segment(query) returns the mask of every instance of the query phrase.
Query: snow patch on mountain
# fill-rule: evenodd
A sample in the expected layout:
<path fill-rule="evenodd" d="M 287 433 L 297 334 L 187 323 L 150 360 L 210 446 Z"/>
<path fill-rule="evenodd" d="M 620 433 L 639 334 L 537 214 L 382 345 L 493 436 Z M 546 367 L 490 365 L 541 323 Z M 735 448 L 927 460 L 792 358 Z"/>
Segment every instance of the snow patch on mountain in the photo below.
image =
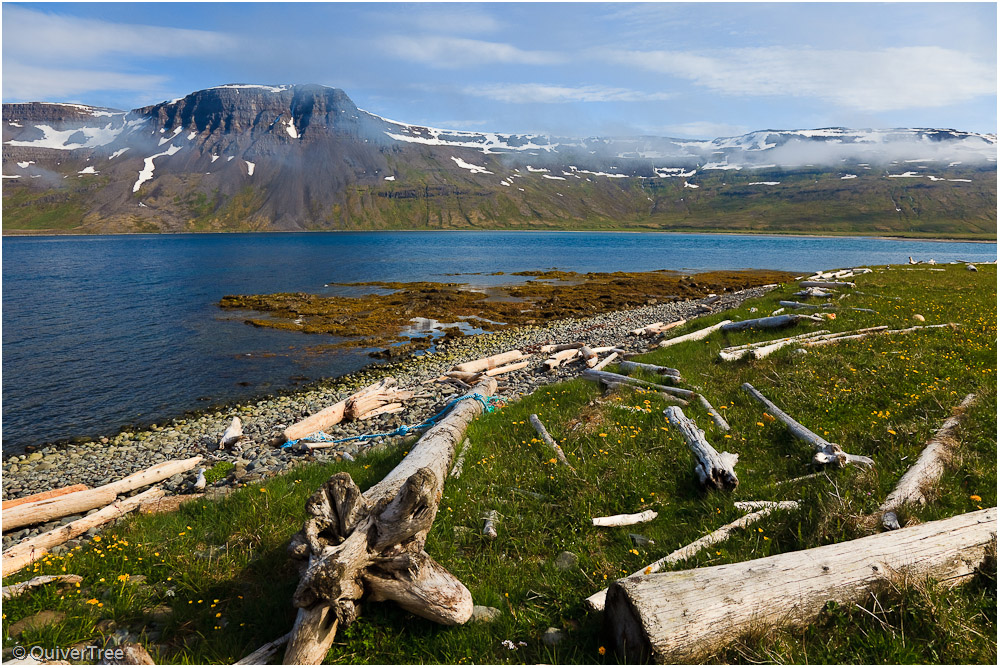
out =
<path fill-rule="evenodd" d="M 493 174 L 492 171 L 487 170 L 483 167 L 469 163 L 457 157 L 453 156 L 451 158 L 456 164 L 460 168 L 469 170 L 473 174 Z"/>
<path fill-rule="evenodd" d="M 255 168 L 255 163 L 250 161 L 245 161 L 247 168 L 248 172 L 248 176 L 253 176 Z"/>
<path fill-rule="evenodd" d="M 159 157 L 168 156 L 172 155 L 181 150 L 181 147 L 171 145 L 163 152 L 155 154 L 144 159 L 144 167 L 139 173 L 138 179 L 133 186 L 132 193 L 137 192 L 143 183 L 152 179 L 155 167 L 154 160 Z"/>

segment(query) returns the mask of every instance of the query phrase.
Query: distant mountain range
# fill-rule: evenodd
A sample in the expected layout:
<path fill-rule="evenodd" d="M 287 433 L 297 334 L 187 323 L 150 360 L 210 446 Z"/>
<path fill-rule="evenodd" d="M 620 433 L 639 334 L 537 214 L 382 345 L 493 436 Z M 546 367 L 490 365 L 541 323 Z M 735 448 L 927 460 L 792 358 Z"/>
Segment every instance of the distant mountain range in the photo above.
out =
<path fill-rule="evenodd" d="M 389 120 L 357 108 L 342 90 L 317 85 L 273 86 L 232 84 L 195 92 L 182 98 L 127 112 L 73 104 L 21 103 L 3 105 L 3 233 L 96 233 L 403 229 L 554 229 L 776 232 L 996 238 L 996 136 L 945 129 L 863 129 L 764 130 L 737 137 L 703 140 L 651 137 L 581 138 L 436 129 Z"/>

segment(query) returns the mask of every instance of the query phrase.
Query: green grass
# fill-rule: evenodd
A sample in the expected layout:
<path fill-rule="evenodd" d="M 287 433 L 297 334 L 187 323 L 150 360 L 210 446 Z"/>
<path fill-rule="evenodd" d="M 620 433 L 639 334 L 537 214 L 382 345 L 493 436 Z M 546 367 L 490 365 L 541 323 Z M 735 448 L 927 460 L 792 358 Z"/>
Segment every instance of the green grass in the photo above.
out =
<path fill-rule="evenodd" d="M 471 424 L 463 476 L 448 481 L 425 549 L 468 586 L 476 603 L 501 609 L 499 621 L 446 629 L 408 614 L 390 604 L 367 603 L 356 623 L 341 631 L 327 661 L 342 663 L 615 663 L 598 614 L 586 612 L 582 599 L 739 516 L 733 501 L 802 499 L 800 510 L 775 513 L 673 568 L 680 569 L 736 562 L 870 535 L 876 509 L 953 408 L 971 391 L 979 397 L 962 423 L 956 455 L 927 506 L 903 509 L 900 521 L 927 521 L 996 505 L 996 267 L 983 265 L 975 274 L 956 264 L 939 273 L 899 267 L 855 278 L 859 289 L 838 304 L 876 309 L 875 315 L 843 309 L 825 328 L 836 331 L 886 324 L 895 329 L 913 325 L 916 312 L 929 323 L 958 322 L 961 327 L 869 338 L 796 354 L 789 347 L 761 361 L 725 363 L 716 360 L 721 347 L 778 336 L 741 333 L 660 349 L 643 360 L 679 368 L 690 386 L 701 390 L 733 426 L 727 435 L 716 428 L 699 406 L 686 408 L 718 449 L 738 452 L 740 485 L 731 493 L 700 491 L 686 444 L 667 426 L 658 394 L 630 390 L 603 396 L 595 383 L 577 380 L 546 387 Z M 85 576 L 81 586 L 64 593 L 50 586 L 4 604 L 4 626 L 44 609 L 64 610 L 69 616 L 62 624 L 23 635 L 22 643 L 66 646 L 94 638 L 98 621 L 111 618 L 134 631 L 159 629 L 160 639 L 146 638 L 160 663 L 232 662 L 290 629 L 295 613 L 290 601 L 298 576 L 284 551 L 289 538 L 303 524 L 305 498 L 335 471 L 347 470 L 363 490 L 378 480 L 403 457 L 412 441 L 375 451 L 353 463 L 309 465 L 216 502 L 196 501 L 172 515 L 129 518 L 99 542 L 83 546 L 67 558 L 51 557 L 9 579 L 14 582 L 39 573 L 73 572 Z M 996 663 L 996 590 L 995 563 L 979 577 L 951 590 L 930 581 L 886 585 L 857 607 L 829 605 L 817 622 L 804 630 L 758 630 L 709 658 L 709 662 L 856 663 Z M 848 468 L 791 484 L 776 484 L 809 473 L 811 453 L 738 388 L 747 381 L 805 425 L 853 453 L 873 457 L 875 469 Z M 670 333 L 675 336 L 719 321 L 766 315 L 793 290 L 781 289 L 725 314 L 702 318 Z M 634 527 L 599 529 L 590 526 L 591 517 L 657 510 L 655 521 Z M 562 446 L 575 470 L 556 464 L 527 421 L 536 412 Z M 481 537 L 482 518 L 489 509 L 499 512 L 497 540 Z M 147 611 L 159 603 L 173 608 L 162 629 L 149 624 Z M 579 568 L 560 572 L 553 561 L 565 549 L 579 556 Z M 540 640 L 549 626 L 566 630 L 567 639 L 553 649 Z M 656 543 L 634 547 L 628 533 L 640 533 Z M 147 576 L 144 583 L 118 581 L 123 574 Z M 816 329 L 803 323 L 785 334 Z"/>

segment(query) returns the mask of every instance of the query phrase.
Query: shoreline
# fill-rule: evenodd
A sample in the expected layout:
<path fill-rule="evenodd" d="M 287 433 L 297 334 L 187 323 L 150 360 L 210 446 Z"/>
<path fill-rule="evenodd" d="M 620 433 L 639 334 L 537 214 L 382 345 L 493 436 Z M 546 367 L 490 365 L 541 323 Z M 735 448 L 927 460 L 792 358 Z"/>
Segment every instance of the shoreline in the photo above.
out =
<path fill-rule="evenodd" d="M 611 234 L 646 234 L 714 236 L 776 237 L 789 238 L 845 239 L 873 239 L 889 241 L 910 241 L 919 242 L 997 244 L 1000 237 L 991 239 L 893 236 L 881 234 L 866 234 L 862 233 L 834 234 L 788 232 L 710 231 L 692 231 L 658 230 L 629 228 L 593 230 L 585 229 L 562 229 L 556 230 L 544 228 L 532 229 L 459 229 L 440 230 L 406 229 L 358 230 L 273 230 L 261 231 L 151 232 L 128 232 L 109 234 L 96 233 L 40 231 L 36 233 L 20 230 L 13 232 L 3 232 L 0 236 L 12 238 L 55 237 L 150 236 L 184 236 L 259 234 L 287 234 L 416 233 L 542 233 Z"/>
<path fill-rule="evenodd" d="M 230 488 L 282 473 L 309 461 L 329 461 L 345 451 L 352 457 L 385 438 L 361 447 L 355 442 L 305 455 L 270 446 L 271 440 L 289 425 L 388 375 L 396 378 L 400 387 L 410 387 L 416 394 L 402 413 L 381 416 L 367 421 L 343 423 L 326 431 L 335 438 L 389 431 L 404 424 L 416 424 L 439 411 L 449 400 L 463 391 L 443 383 L 426 383 L 458 363 L 516 348 L 533 355 L 529 367 L 498 377 L 504 401 L 514 401 L 542 386 L 579 375 L 577 366 L 561 367 L 551 372 L 540 369 L 543 356 L 535 354 L 543 343 L 563 343 L 583 339 L 592 345 L 615 345 L 635 354 L 648 350 L 649 338 L 630 335 L 629 330 L 660 320 L 688 319 L 715 314 L 739 306 L 744 300 L 764 294 L 773 288 L 756 287 L 726 294 L 707 311 L 699 307 L 703 299 L 663 303 L 580 318 L 569 318 L 459 338 L 442 344 L 438 351 L 385 364 L 372 363 L 356 372 L 296 389 L 234 403 L 197 415 L 179 416 L 143 431 L 123 431 L 116 435 L 82 443 L 42 444 L 32 452 L 4 456 L 2 498 L 6 500 L 74 484 L 101 486 L 163 461 L 201 455 L 206 469 L 220 462 L 228 462 L 234 469 L 215 486 Z M 238 450 L 216 451 L 216 443 L 235 415 L 240 417 L 246 437 Z M 171 493 L 189 492 L 198 473 L 196 469 L 170 479 L 163 486 Z"/>

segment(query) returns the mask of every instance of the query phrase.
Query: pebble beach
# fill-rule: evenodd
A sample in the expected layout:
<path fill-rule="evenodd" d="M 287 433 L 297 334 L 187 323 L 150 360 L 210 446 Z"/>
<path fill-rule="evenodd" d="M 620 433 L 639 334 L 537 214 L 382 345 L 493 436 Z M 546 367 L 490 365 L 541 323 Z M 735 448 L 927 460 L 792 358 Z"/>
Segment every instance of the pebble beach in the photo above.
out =
<path fill-rule="evenodd" d="M 306 454 L 271 445 L 285 428 L 384 377 L 393 376 L 400 386 L 416 392 L 402 412 L 341 424 L 326 431 L 334 438 L 392 431 L 402 425 L 415 425 L 434 415 L 464 391 L 447 383 L 430 382 L 459 363 L 517 349 L 532 355 L 528 367 L 499 376 L 499 394 L 505 402 L 512 402 L 544 385 L 577 376 L 581 370 L 580 364 L 565 365 L 549 372 L 542 363 L 546 355 L 538 354 L 541 345 L 583 341 L 592 346 L 615 346 L 633 354 L 648 351 L 652 337 L 631 335 L 630 331 L 658 321 L 688 320 L 736 307 L 744 301 L 770 291 L 769 286 L 723 293 L 720 300 L 706 308 L 704 299 L 651 304 L 639 308 L 605 313 L 593 317 L 556 320 L 541 326 L 528 326 L 448 340 L 427 353 L 388 364 L 373 364 L 353 374 L 320 382 L 296 392 L 233 405 L 194 417 L 180 417 L 142 431 L 128 431 L 81 444 L 43 446 L 27 454 L 9 456 L 3 462 L 2 499 L 8 500 L 79 483 L 95 488 L 167 460 L 204 456 L 203 467 L 207 469 L 222 461 L 232 465 L 225 477 L 209 483 L 208 494 L 223 495 L 230 489 L 269 477 L 309 462 L 363 456 L 365 450 L 389 439 L 354 441 Z M 178 494 L 191 493 L 198 475 L 197 468 L 159 484 L 168 492 Z M 218 441 L 235 416 L 241 418 L 244 438 L 234 449 L 218 450 Z M 4 534 L 3 549 L 31 535 L 49 530 L 77 518 L 72 516 L 30 529 Z"/>

